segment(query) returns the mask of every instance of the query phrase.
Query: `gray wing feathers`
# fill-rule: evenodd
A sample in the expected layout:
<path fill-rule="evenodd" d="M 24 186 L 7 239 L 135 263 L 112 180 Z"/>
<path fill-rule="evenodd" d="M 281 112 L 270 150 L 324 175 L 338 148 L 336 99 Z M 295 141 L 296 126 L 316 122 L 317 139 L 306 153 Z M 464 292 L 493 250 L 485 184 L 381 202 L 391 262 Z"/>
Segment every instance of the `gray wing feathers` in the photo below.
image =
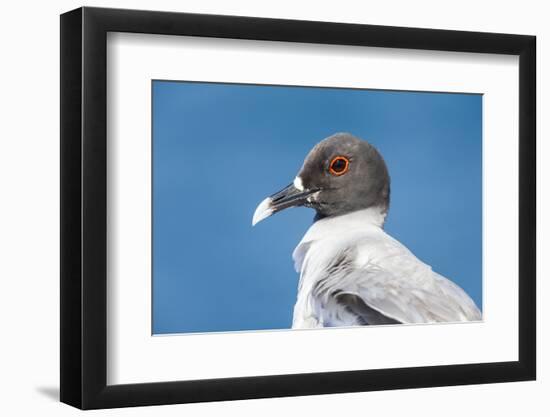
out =
<path fill-rule="evenodd" d="M 412 259 L 404 259 L 393 260 L 382 266 L 370 262 L 361 267 L 357 267 L 354 261 L 357 255 L 354 250 L 347 249 L 334 259 L 334 264 L 328 268 L 326 277 L 319 282 L 315 290 L 317 296 L 322 300 L 332 296 L 349 311 L 356 315 L 359 320 L 371 324 L 408 323 L 452 322 L 481 320 L 481 314 L 473 301 L 459 286 L 434 272 L 426 265 L 419 261 L 411 254 Z M 390 271 L 387 265 L 396 262 L 395 271 Z M 398 270 L 402 275 L 395 274 Z"/>
<path fill-rule="evenodd" d="M 372 308 L 363 301 L 361 297 L 353 294 L 341 293 L 336 296 L 336 301 L 347 309 L 347 311 L 355 316 L 361 325 L 377 325 L 400 324 L 401 322 L 391 318 Z"/>
<path fill-rule="evenodd" d="M 355 274 L 360 275 L 357 280 L 358 284 L 357 293 L 367 305 L 400 322 L 407 323 L 448 322 L 477 320 L 481 319 L 479 311 L 464 291 L 450 281 L 431 272 L 434 276 L 433 280 L 418 281 L 413 279 L 407 280 L 407 277 L 397 277 L 386 271 L 371 265 L 368 269 L 355 271 Z"/>

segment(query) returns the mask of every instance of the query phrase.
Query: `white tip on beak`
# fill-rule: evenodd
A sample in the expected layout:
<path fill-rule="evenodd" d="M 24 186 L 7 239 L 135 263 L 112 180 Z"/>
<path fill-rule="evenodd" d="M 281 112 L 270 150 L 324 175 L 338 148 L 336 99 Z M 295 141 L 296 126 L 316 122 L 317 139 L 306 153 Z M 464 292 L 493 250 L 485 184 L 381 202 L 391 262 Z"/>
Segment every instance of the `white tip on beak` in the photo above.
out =
<path fill-rule="evenodd" d="M 273 214 L 273 210 L 270 206 L 272 201 L 272 199 L 268 197 L 261 202 L 256 209 L 253 216 L 252 222 L 252 226 L 256 225 L 258 223 L 272 214 Z"/>

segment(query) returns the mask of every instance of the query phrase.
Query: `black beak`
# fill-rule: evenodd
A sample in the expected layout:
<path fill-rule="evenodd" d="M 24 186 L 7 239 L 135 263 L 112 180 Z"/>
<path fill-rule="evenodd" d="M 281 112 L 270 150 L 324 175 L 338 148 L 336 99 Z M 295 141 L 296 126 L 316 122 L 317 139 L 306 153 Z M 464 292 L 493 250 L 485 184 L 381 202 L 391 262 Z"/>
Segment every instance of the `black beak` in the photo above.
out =
<path fill-rule="evenodd" d="M 253 216 L 252 224 L 253 226 L 259 222 L 275 213 L 290 207 L 302 206 L 307 203 L 307 198 L 314 193 L 318 191 L 317 189 L 310 190 L 308 189 L 299 189 L 293 184 L 291 184 L 278 192 L 263 200 L 257 207 Z"/>

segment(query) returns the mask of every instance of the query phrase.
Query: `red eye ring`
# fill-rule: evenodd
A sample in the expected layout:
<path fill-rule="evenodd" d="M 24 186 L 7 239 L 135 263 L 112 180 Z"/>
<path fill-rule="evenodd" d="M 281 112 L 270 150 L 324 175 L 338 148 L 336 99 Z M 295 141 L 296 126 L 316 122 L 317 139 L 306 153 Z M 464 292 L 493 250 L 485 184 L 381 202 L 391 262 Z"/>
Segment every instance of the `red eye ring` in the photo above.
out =
<path fill-rule="evenodd" d="M 331 161 L 329 167 L 329 171 L 332 175 L 339 176 L 340 176 L 346 173 L 349 169 L 349 159 L 344 156 L 335 156 Z"/>

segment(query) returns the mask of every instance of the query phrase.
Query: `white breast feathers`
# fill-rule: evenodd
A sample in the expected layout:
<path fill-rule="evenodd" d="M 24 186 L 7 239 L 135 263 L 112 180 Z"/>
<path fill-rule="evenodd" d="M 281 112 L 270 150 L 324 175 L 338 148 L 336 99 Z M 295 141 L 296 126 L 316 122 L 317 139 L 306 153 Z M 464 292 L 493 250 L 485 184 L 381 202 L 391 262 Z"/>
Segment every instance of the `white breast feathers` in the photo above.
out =
<path fill-rule="evenodd" d="M 375 207 L 341 216 L 319 220 L 312 225 L 296 248 L 293 254 L 296 269 L 300 274 L 297 301 L 294 309 L 293 328 L 303 328 L 384 324 L 473 321 L 481 319 L 481 314 L 475 304 L 463 290 L 451 281 L 432 271 L 431 267 L 418 260 L 407 248 L 390 236 L 382 229 L 384 214 Z"/>

